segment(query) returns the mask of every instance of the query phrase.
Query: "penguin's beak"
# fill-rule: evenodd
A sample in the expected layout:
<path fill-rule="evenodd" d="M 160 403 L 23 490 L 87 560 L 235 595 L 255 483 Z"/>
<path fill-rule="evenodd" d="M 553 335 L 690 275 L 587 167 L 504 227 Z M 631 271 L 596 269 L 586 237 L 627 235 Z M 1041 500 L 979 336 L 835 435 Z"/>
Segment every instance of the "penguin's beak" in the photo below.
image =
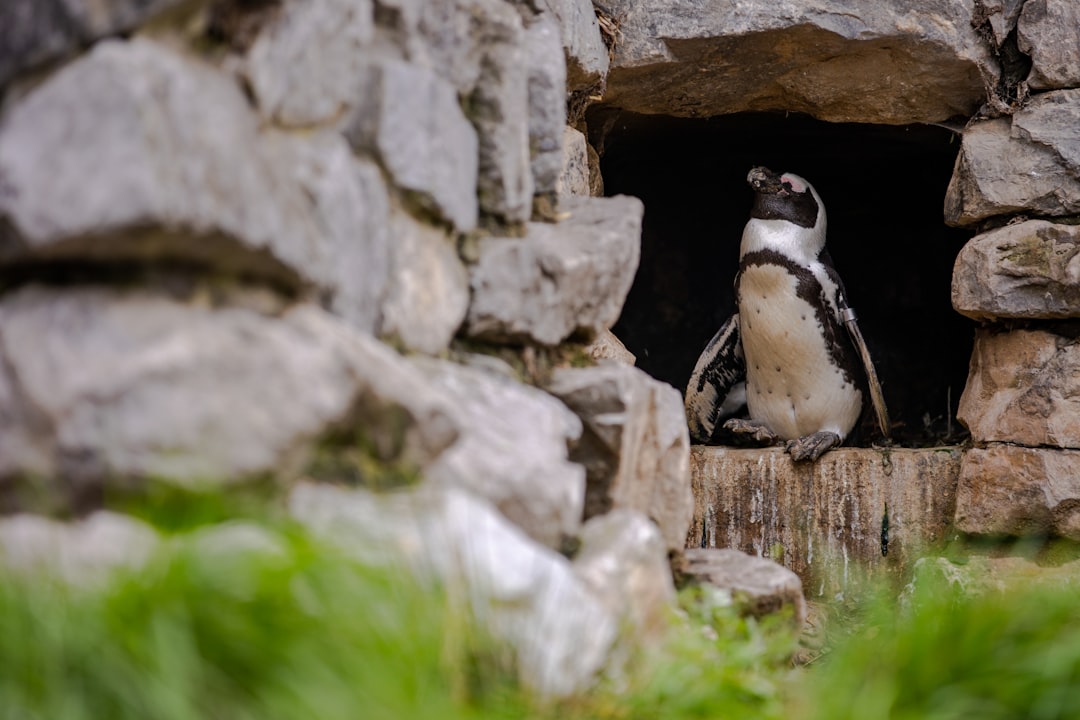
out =
<path fill-rule="evenodd" d="M 781 176 L 765 167 L 759 166 L 751 169 L 747 177 L 747 181 L 754 191 L 758 193 L 772 194 L 781 193 L 785 191 Z"/>

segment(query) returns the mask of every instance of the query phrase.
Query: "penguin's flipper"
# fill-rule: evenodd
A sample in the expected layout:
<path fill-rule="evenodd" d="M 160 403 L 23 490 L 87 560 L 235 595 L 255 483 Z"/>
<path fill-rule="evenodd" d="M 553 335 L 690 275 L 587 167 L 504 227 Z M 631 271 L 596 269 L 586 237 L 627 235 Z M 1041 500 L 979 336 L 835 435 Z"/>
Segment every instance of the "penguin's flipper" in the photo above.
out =
<path fill-rule="evenodd" d="M 746 371 L 739 330 L 739 317 L 737 313 L 729 318 L 707 345 L 697 362 L 685 393 L 685 408 L 691 436 L 697 442 L 708 443 L 713 441 L 716 431 L 722 428 L 721 420 L 737 412 L 746 402 L 745 380 Z"/>
<path fill-rule="evenodd" d="M 882 390 L 870 353 L 856 321 L 856 315 L 853 309 L 845 306 L 841 311 L 843 322 L 861 359 L 866 375 L 872 402 L 879 428 L 887 440 L 891 438 L 889 417 Z"/>

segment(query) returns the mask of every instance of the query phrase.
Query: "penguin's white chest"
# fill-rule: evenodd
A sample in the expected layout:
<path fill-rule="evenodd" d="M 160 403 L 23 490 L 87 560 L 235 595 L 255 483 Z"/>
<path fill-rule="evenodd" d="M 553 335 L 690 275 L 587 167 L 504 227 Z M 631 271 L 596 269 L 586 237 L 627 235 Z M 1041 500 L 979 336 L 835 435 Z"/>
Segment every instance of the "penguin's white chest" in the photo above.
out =
<path fill-rule="evenodd" d="M 747 371 L 747 403 L 751 418 L 764 423 L 775 433 L 785 439 L 793 439 L 819 431 L 831 431 L 845 438 L 857 421 L 862 407 L 862 392 L 843 375 L 830 356 L 822 326 L 813 305 L 797 293 L 797 278 L 780 265 L 763 264 L 746 267 L 741 274 L 738 299 L 742 342 Z"/>

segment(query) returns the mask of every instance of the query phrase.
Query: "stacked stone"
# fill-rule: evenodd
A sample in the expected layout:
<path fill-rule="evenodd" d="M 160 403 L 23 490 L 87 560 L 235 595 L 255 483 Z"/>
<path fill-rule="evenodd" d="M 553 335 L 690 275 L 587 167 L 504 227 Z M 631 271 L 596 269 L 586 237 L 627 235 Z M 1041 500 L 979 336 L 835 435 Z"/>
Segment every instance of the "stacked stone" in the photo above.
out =
<path fill-rule="evenodd" d="M 612 648 L 650 634 L 675 594 L 666 555 L 680 548 L 690 521 L 689 448 L 679 392 L 625 364 L 558 371 L 549 392 L 522 382 L 493 360 L 446 352 L 456 336 L 515 347 L 556 346 L 570 337 L 604 334 L 617 318 L 638 266 L 642 205 L 634 197 L 593 198 L 585 138 L 567 124 L 567 104 L 578 105 L 604 84 L 609 57 L 589 0 L 108 0 L 92 3 L 11 0 L 0 5 L 0 354 L 0 511 L 94 509 L 111 486 L 135 492 L 151 480 L 194 487 L 265 481 L 284 487 L 312 474 L 328 453 L 365 453 L 360 471 L 375 465 L 417 478 L 420 488 L 393 497 L 302 482 L 288 501 L 295 516 L 367 558 L 390 546 L 428 555 L 427 569 L 467 586 L 497 633 L 514 643 L 525 683 L 546 694 L 568 694 L 585 686 L 618 654 Z M 147 535 L 110 515 L 86 522 L 121 531 L 84 533 L 25 516 L 0 521 L 0 556 L 44 538 L 65 558 L 79 538 Z M 555 551 L 576 539 L 583 547 L 574 563 Z M 586 483 L 596 516 L 585 524 Z M 606 355 L 622 354 L 607 334 Z"/>
<path fill-rule="evenodd" d="M 1000 535 L 1056 535 L 1080 540 L 1080 225 L 1080 66 L 1080 8 L 1067 0 L 1028 0 L 1019 12 L 999 16 L 1002 38 L 1015 29 L 1020 49 L 1031 57 L 1031 69 L 1019 90 L 1031 96 L 1009 115 L 971 122 L 964 132 L 962 147 L 946 200 L 946 221 L 958 226 L 988 229 L 975 236 L 959 254 L 954 268 L 952 302 L 957 311 L 982 323 L 977 332 L 968 382 L 960 403 L 959 417 L 971 431 L 976 446 L 964 454 L 958 486 L 956 524 L 965 533 Z"/>

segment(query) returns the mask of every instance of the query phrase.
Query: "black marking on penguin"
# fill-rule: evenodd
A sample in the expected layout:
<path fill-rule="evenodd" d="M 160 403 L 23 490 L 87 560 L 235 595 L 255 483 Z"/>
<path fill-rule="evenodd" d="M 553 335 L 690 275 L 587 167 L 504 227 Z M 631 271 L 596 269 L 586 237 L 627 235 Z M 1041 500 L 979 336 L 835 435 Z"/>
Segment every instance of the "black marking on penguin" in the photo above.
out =
<path fill-rule="evenodd" d="M 809 188 L 798 191 L 787 181 L 763 168 L 754 168 L 747 179 L 756 191 L 751 212 L 751 218 L 770 220 L 785 220 L 805 228 L 813 228 L 817 222 L 818 204 Z"/>
<path fill-rule="evenodd" d="M 765 249 L 749 253 L 743 257 L 735 285 L 736 298 L 739 296 L 742 273 L 749 267 L 767 265 L 780 266 L 797 279 L 796 295 L 813 308 L 816 319 L 823 335 L 830 357 L 848 382 L 855 383 L 859 374 L 855 358 L 846 344 L 847 340 L 844 329 L 831 311 L 824 290 L 817 278 L 810 269 L 800 265 L 778 251 Z M 833 299 L 840 310 L 847 306 L 843 300 L 841 280 L 832 267 L 826 254 L 822 253 L 821 258 L 830 278 L 838 288 L 838 297 Z"/>

